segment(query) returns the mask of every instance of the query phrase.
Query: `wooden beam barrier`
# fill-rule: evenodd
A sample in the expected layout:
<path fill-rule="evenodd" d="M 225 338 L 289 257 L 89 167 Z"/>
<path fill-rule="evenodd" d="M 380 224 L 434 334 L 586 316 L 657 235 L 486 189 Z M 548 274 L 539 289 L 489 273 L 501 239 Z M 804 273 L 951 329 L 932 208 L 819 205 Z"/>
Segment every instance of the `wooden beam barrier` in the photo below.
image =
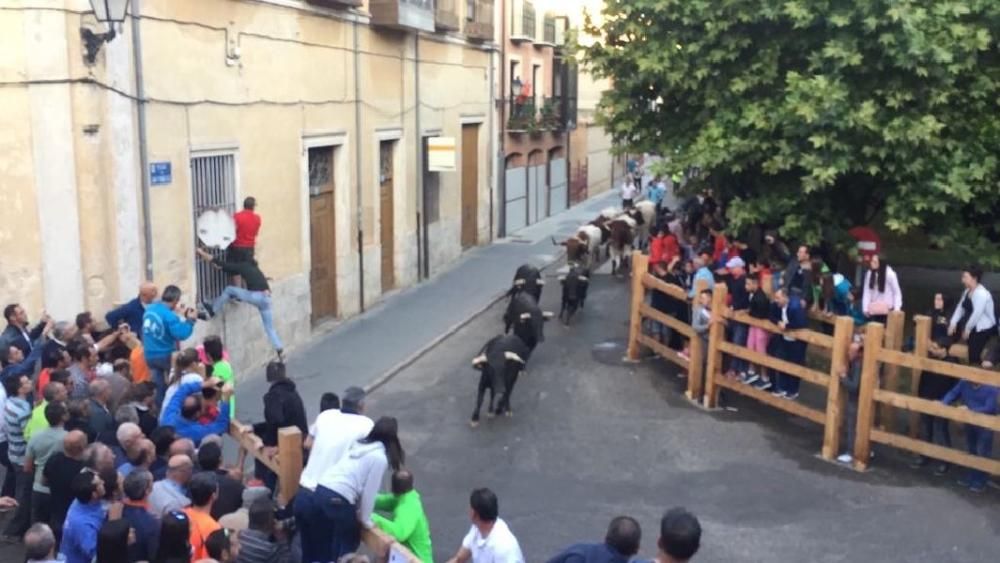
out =
<path fill-rule="evenodd" d="M 891 311 L 888 316 L 886 324 L 884 349 L 898 351 L 902 348 L 904 332 L 905 314 L 900 311 Z M 898 391 L 899 381 L 899 368 L 897 364 L 889 363 L 884 368 L 883 388 L 892 391 Z M 896 412 L 892 405 L 882 404 L 880 412 L 880 427 L 892 433 L 896 426 L 895 416 Z"/>
<path fill-rule="evenodd" d="M 754 351 L 742 346 L 738 346 L 729 342 L 723 341 L 717 345 L 720 352 L 775 370 L 797 377 L 802 380 L 823 387 L 828 386 L 830 378 L 828 374 L 811 369 L 804 366 Z"/>
<path fill-rule="evenodd" d="M 640 313 L 642 317 L 651 319 L 666 325 L 678 332 L 686 338 L 693 338 L 697 337 L 691 325 L 655 309 L 650 305 L 644 303 L 640 305 Z"/>
<path fill-rule="evenodd" d="M 853 319 L 846 316 L 841 316 L 836 318 L 834 326 L 834 344 L 831 350 L 831 362 L 827 392 L 826 415 L 824 423 L 824 439 L 821 454 L 824 459 L 833 461 L 837 456 L 840 450 L 840 437 L 847 398 L 841 383 L 841 375 L 849 369 L 847 357 L 853 334 Z"/>
<path fill-rule="evenodd" d="M 655 290 L 665 293 L 673 298 L 685 301 L 690 301 L 688 294 L 682 287 L 665 282 L 659 279 L 647 272 L 641 275 L 643 286 L 648 289 Z"/>
<path fill-rule="evenodd" d="M 705 407 L 710 408 L 717 408 L 719 389 L 716 382 L 724 377 L 721 371 L 723 361 L 722 348 L 724 341 L 728 291 L 726 285 L 719 283 L 713 288 L 711 307 L 711 323 L 709 331 L 705 381 Z"/>
<path fill-rule="evenodd" d="M 958 450 L 911 438 L 906 436 L 873 429 L 871 433 L 871 440 L 878 443 L 905 450 L 950 463 L 975 469 L 995 475 L 1000 475 L 1000 460 L 996 460 L 972 455 Z"/>
<path fill-rule="evenodd" d="M 752 398 L 767 405 L 822 425 L 826 417 L 823 411 L 811 408 L 799 402 L 786 399 L 772 395 L 769 391 L 761 390 L 751 385 L 745 384 L 737 380 L 729 380 L 721 376 L 714 384 L 718 387 L 725 388 Z"/>
<path fill-rule="evenodd" d="M 914 355 L 892 350 L 880 350 L 878 354 L 878 361 L 914 369 L 932 372 L 957 379 L 962 379 L 981 384 L 995 386 L 1000 386 L 1000 373 L 973 366 L 952 363 L 930 358 L 921 358 Z"/>
<path fill-rule="evenodd" d="M 870 448 L 876 404 L 874 397 L 875 391 L 878 386 L 878 361 L 884 337 L 885 327 L 877 323 L 870 323 L 866 326 L 862 373 L 859 393 L 855 443 L 853 447 L 854 467 L 859 470 L 866 470 L 870 459 Z"/>
<path fill-rule="evenodd" d="M 648 269 L 649 257 L 636 250 L 632 255 L 631 263 L 632 267 L 630 313 L 629 336 L 626 360 L 633 362 L 639 361 L 639 336 L 641 332 L 642 318 L 639 307 L 644 303 L 645 291 L 643 281 Z"/>
<path fill-rule="evenodd" d="M 914 350 L 913 355 L 919 358 L 928 358 L 928 350 L 932 332 L 932 320 L 929 316 L 919 315 L 914 318 L 915 326 L 915 333 Z M 911 368 L 911 383 L 910 392 L 912 396 L 916 397 L 919 393 L 920 382 L 923 370 Z M 908 433 L 911 438 L 917 438 L 919 433 L 919 413 L 911 411 L 908 426 Z"/>
<path fill-rule="evenodd" d="M 916 414 L 926 414 L 965 424 L 969 424 L 986 428 L 996 432 L 1000 432 L 1000 417 L 971 411 L 966 408 L 947 405 L 941 402 L 884 390 L 875 390 L 874 399 L 879 402 L 910 411 Z"/>
<path fill-rule="evenodd" d="M 806 342 L 809 344 L 829 349 L 833 347 L 834 341 L 832 336 L 807 329 L 799 329 L 783 332 L 780 327 L 770 321 L 757 319 L 752 317 L 747 313 L 742 311 L 738 312 L 734 312 L 726 310 L 724 314 L 726 318 L 751 326 L 761 328 L 775 334 L 786 334 L 798 340 Z"/>

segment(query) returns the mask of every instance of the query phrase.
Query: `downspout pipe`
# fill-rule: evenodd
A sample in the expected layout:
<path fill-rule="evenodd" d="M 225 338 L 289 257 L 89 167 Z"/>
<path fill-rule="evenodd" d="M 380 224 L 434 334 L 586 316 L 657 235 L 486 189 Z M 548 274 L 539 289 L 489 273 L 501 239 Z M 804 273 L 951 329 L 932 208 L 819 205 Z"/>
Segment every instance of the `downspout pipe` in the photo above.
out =
<path fill-rule="evenodd" d="M 359 308 L 362 313 L 365 309 L 365 293 L 364 270 L 363 242 L 362 165 L 361 126 L 361 102 L 360 67 L 359 34 L 357 17 L 356 13 L 353 22 L 353 39 L 354 93 L 355 127 L 356 201 L 357 243 L 359 278 Z"/>
<path fill-rule="evenodd" d="M 427 214 L 428 204 L 428 195 L 426 191 L 424 182 L 425 166 L 423 155 L 424 149 L 423 145 L 424 139 L 421 127 L 421 100 L 420 77 L 420 32 L 414 32 L 414 56 L 415 104 L 416 153 L 417 171 L 416 178 L 417 190 L 420 195 L 421 201 L 420 205 L 421 211 L 421 225 L 417 225 L 422 231 L 423 250 L 422 255 L 423 266 L 422 273 L 424 279 L 429 278 L 430 254 L 429 227 Z"/>
<path fill-rule="evenodd" d="M 500 18 L 493 18 L 499 21 L 500 28 L 500 89 L 498 118 L 499 138 L 499 146 L 497 154 L 497 172 L 499 191 L 497 195 L 498 205 L 500 209 L 498 231 L 500 237 L 506 236 L 506 156 L 505 151 L 507 96 L 509 91 L 506 78 L 508 64 L 506 59 L 507 39 L 507 0 L 500 0 Z"/>
<path fill-rule="evenodd" d="M 137 129 L 139 144 L 140 172 L 142 207 L 145 268 L 145 277 L 146 281 L 152 281 L 154 276 L 153 261 L 153 237 L 151 221 L 151 197 L 150 190 L 148 136 L 146 109 L 146 97 L 144 85 L 144 75 L 142 53 L 141 26 L 140 18 L 141 12 L 141 0 L 133 0 L 131 4 L 132 17 L 131 22 L 133 61 L 136 93 Z"/>

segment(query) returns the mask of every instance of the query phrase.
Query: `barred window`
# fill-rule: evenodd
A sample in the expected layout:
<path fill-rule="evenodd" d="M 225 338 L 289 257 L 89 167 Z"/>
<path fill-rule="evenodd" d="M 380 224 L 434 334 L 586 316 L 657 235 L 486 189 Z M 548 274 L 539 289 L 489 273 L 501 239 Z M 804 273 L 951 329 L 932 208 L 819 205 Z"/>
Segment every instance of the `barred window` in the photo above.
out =
<path fill-rule="evenodd" d="M 236 153 L 214 153 L 201 156 L 192 156 L 190 164 L 193 201 L 193 220 L 194 224 L 202 213 L 209 210 L 224 210 L 231 214 L 236 213 Z M 219 269 L 200 259 L 196 259 L 197 298 L 199 301 L 212 300 L 219 296 L 228 284 L 228 276 Z M 225 251 L 216 248 L 206 249 L 216 257 L 224 257 Z"/>

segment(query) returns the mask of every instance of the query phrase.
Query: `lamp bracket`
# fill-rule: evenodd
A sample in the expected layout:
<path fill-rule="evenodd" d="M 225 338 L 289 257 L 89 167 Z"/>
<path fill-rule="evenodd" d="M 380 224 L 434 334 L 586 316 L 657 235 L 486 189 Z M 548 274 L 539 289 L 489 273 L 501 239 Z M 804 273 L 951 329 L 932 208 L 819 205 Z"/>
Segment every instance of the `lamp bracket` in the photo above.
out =
<path fill-rule="evenodd" d="M 96 58 L 102 45 L 112 40 L 116 37 L 114 26 L 110 26 L 109 32 L 101 33 L 96 33 L 92 30 L 84 27 L 79 30 L 83 41 L 85 50 L 84 57 L 86 63 L 91 66 L 96 64 Z"/>

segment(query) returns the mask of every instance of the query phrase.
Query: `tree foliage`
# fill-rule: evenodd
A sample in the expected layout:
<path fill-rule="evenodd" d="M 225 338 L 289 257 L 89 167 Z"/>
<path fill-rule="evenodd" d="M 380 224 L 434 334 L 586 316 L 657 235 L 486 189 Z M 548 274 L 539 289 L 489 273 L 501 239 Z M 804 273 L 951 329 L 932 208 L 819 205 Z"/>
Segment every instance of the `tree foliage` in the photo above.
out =
<path fill-rule="evenodd" d="M 785 235 L 812 242 L 839 236 L 852 226 L 875 221 L 896 232 L 924 230 L 940 243 L 959 241 L 971 250 L 993 250 L 989 240 L 1000 233 L 1000 106 L 1000 54 L 995 33 L 1000 33 L 1000 1 L 986 0 L 606 0 L 600 26 L 589 20 L 584 30 L 594 42 L 581 50 L 585 63 L 596 76 L 613 80 L 613 88 L 603 94 L 597 118 L 617 142 L 633 150 L 670 156 L 670 173 L 700 167 L 711 185 L 729 202 L 728 219 L 738 228 L 761 222 L 780 228 Z"/>

